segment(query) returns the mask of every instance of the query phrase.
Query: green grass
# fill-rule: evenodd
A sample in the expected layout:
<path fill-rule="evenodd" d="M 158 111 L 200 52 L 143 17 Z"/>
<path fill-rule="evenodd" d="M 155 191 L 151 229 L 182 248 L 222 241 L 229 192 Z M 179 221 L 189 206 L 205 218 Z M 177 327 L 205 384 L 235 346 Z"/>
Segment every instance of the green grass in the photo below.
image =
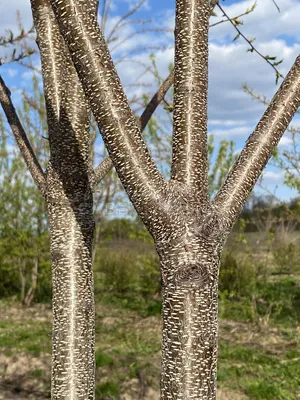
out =
<path fill-rule="evenodd" d="M 281 357 L 266 354 L 262 348 L 237 345 L 230 344 L 224 341 L 220 341 L 219 357 L 218 380 L 221 384 L 232 388 L 236 390 L 241 390 L 247 394 L 251 399 L 258 400 L 296 400 L 299 393 L 300 381 L 300 366 L 297 360 L 292 360 L 291 356 L 299 354 L 297 349 L 295 352 L 288 351 L 280 356 Z"/>
<path fill-rule="evenodd" d="M 119 388 L 118 384 L 114 381 L 107 381 L 107 382 L 100 384 L 99 383 L 96 387 L 96 399 L 102 400 L 105 399 L 118 399 L 119 392 Z"/>
<path fill-rule="evenodd" d="M 239 340 L 239 336 L 232 335 L 232 339 L 229 334 L 234 327 L 242 327 L 240 333 L 246 341 L 254 331 L 256 339 L 246 342 L 240 339 L 239 344 L 222 340 L 220 342 L 218 370 L 218 385 L 247 395 L 250 400 L 297 400 L 300 384 L 300 364 L 297 360 L 300 356 L 299 333 L 296 328 L 299 324 L 300 298 L 299 285 L 294 278 L 277 278 L 273 281 L 258 281 L 255 289 L 256 307 L 253 306 L 253 299 L 248 296 L 221 294 L 219 310 L 221 318 L 238 321 L 235 325 L 229 320 L 221 330 L 221 337 L 231 340 Z M 96 400 L 119 399 L 123 383 L 142 375 L 146 379 L 146 384 L 157 390 L 159 386 L 159 363 L 161 340 L 161 334 L 158 328 L 161 309 L 161 301 L 148 295 L 136 294 L 130 297 L 128 293 L 118 294 L 97 292 L 96 297 L 96 354 L 97 380 Z M 37 357 L 51 352 L 51 323 L 25 319 L 18 321 L 0 321 L 0 351 L 9 356 L 14 356 L 19 352 L 25 352 Z M 264 348 L 257 334 L 260 328 L 265 338 L 264 328 L 273 330 L 280 346 L 274 347 L 276 355 L 270 354 L 271 344 Z M 267 328 L 260 324 L 258 319 L 265 316 L 272 302 L 272 310 Z M 41 370 L 37 369 L 27 373 L 42 381 L 47 379 Z M 22 318 L 22 310 L 18 318 Z"/>
<path fill-rule="evenodd" d="M 114 358 L 110 355 L 100 350 L 97 350 L 95 356 L 96 363 L 96 367 L 111 366 L 114 364 Z"/>
<path fill-rule="evenodd" d="M 26 351 L 35 356 L 39 356 L 41 352 L 51 353 L 51 327 L 50 323 L 39 322 L 38 325 L 35 320 L 27 322 L 23 321 L 10 321 L 10 323 L 2 323 L 0 327 L 0 349 L 13 352 L 14 353 L 20 351 Z"/>
<path fill-rule="evenodd" d="M 35 369 L 37 370 L 34 370 L 31 372 L 32 376 L 37 377 L 35 378 L 39 378 L 43 376 L 44 375 L 44 371 L 40 369 Z"/>

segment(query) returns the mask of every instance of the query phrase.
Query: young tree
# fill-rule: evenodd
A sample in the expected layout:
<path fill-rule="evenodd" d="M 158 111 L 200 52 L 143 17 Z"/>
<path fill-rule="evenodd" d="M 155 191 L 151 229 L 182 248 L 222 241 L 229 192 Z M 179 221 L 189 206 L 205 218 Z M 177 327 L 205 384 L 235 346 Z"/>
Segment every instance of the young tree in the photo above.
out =
<path fill-rule="evenodd" d="M 207 136 L 207 94 L 208 24 L 210 13 L 210 2 L 206 0 L 176 0 L 175 48 L 173 160 L 170 181 L 165 181 L 154 164 L 141 136 L 139 127 L 128 104 L 105 42 L 94 15 L 83 0 L 50 0 L 62 34 L 70 52 L 71 56 L 112 161 L 133 205 L 152 235 L 160 258 L 163 287 L 163 328 L 161 394 L 161 399 L 214 399 L 216 394 L 217 328 L 217 295 L 219 263 L 225 241 L 250 192 L 300 103 L 300 58 L 298 58 L 230 171 L 226 180 L 211 202 L 208 197 Z"/>
<path fill-rule="evenodd" d="M 52 386 L 51 391 L 53 399 L 93 399 L 95 394 L 94 327 L 94 303 L 92 261 L 92 246 L 94 226 L 92 193 L 98 183 L 112 167 L 110 159 L 106 159 L 94 170 L 90 163 L 90 111 L 67 48 L 61 36 L 49 0 L 32 0 L 33 17 L 37 33 L 37 41 L 41 54 L 42 68 L 48 127 L 50 159 L 45 172 L 41 166 L 20 121 L 10 98 L 10 92 L 0 76 L 0 99 L 2 106 L 28 168 L 35 182 L 46 202 L 51 241 L 52 279 L 53 297 L 52 370 Z M 173 81 L 169 78 L 163 84 L 146 108 L 141 118 L 141 131 L 144 127 Z M 89 12 L 97 16 L 98 0 L 89 1 Z"/>
<path fill-rule="evenodd" d="M 163 287 L 163 354 L 161 388 L 161 399 L 214 399 L 217 352 L 217 293 L 219 264 L 222 250 L 228 234 L 253 186 L 299 104 L 299 58 L 246 145 L 221 188 L 213 199 L 209 200 L 207 153 L 207 76 L 208 24 L 211 8 L 209 0 L 176 0 L 174 133 L 171 181 L 166 181 L 155 166 L 141 136 L 141 131 L 174 78 L 171 74 L 144 112 L 139 125 L 128 104 L 96 18 L 98 0 L 31 0 L 40 51 L 48 120 L 51 158 L 45 174 L 41 168 L 20 125 L 10 99 L 10 93 L 1 79 L 0 92 L 1 102 L 32 175 L 46 200 L 51 234 L 51 251 L 53 274 L 53 342 L 52 399 L 94 399 L 94 317 L 91 245 L 93 234 L 92 203 L 92 191 L 96 183 L 112 167 L 109 159 L 92 171 L 89 162 L 89 110 L 80 81 L 118 174 L 135 208 L 152 235 L 160 258 Z M 70 58 L 70 53 L 79 77 L 79 81 Z"/>

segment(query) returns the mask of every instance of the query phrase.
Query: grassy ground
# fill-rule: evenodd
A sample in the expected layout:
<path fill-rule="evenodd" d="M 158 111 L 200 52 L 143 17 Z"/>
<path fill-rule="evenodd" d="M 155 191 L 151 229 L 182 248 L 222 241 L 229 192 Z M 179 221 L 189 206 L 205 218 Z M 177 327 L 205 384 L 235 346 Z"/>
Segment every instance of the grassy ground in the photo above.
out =
<path fill-rule="evenodd" d="M 220 319 L 220 348 L 218 374 L 219 399 L 290 400 L 300 399 L 300 327 L 294 324 L 267 323 L 263 320 L 257 323 L 235 320 Z M 126 303 L 116 301 L 112 305 L 108 298 L 103 301 L 97 297 L 96 314 L 96 349 L 97 381 L 96 398 L 104 400 L 108 399 L 137 400 L 142 399 L 155 400 L 159 398 L 160 342 L 160 318 L 158 314 L 149 316 L 142 309 L 133 311 L 128 308 Z M 24 309 L 15 303 L 1 302 L 0 307 L 0 348 L 1 390 L 6 390 L 4 399 L 49 399 L 50 381 L 51 327 L 51 312 L 49 306 L 37 305 L 29 309 Z"/>
<path fill-rule="evenodd" d="M 219 310 L 220 321 L 218 379 L 218 400 L 300 400 L 300 265 L 297 248 L 285 248 L 279 252 L 276 246 L 272 254 L 267 246 L 259 247 L 256 236 L 248 235 L 246 247 L 240 238 L 237 247 L 232 240 L 233 250 L 223 257 L 220 275 L 221 280 Z M 159 400 L 161 305 L 159 296 L 160 282 L 157 257 L 152 246 L 131 240 L 127 242 L 110 242 L 100 251 L 95 264 L 96 334 L 96 400 Z M 23 308 L 15 301 L 0 301 L 0 400 L 50 399 L 51 329 L 51 310 L 49 305 L 37 304 L 28 309 Z"/>

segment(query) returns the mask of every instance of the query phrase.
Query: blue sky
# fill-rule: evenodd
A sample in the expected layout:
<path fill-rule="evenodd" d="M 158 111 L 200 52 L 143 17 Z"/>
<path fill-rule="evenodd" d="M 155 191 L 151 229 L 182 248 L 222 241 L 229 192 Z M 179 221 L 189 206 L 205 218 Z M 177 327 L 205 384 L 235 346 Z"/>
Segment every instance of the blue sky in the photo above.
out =
<path fill-rule="evenodd" d="M 242 90 L 243 82 L 255 91 L 271 99 L 277 89 L 274 72 L 270 66 L 256 54 L 247 52 L 248 45 L 241 38 L 233 42 L 236 32 L 228 22 L 212 28 L 210 32 L 209 79 L 209 132 L 214 134 L 217 142 L 223 139 L 235 140 L 237 152 L 241 149 L 264 111 L 265 107 L 252 99 Z M 112 51 L 113 57 L 116 61 L 138 46 L 142 48 L 150 45 L 153 49 L 141 51 L 128 58 L 134 58 L 134 62 L 118 63 L 117 67 L 128 97 L 137 96 L 147 90 L 149 94 L 155 91 L 156 85 L 152 74 L 148 73 L 142 78 L 147 87 L 132 86 L 138 79 L 143 69 L 140 63 L 149 64 L 149 52 L 155 53 L 159 71 L 162 77 L 167 77 L 169 63 L 173 62 L 173 56 L 174 0 L 149 0 L 133 19 L 152 19 L 152 23 L 142 27 L 167 28 L 170 32 L 146 32 L 131 36 L 141 25 L 126 25 L 120 32 L 120 39 L 111 44 L 111 49 L 119 42 L 118 47 Z M 300 0 L 276 0 L 281 12 L 279 13 L 271 0 L 257 0 L 256 11 L 243 18 L 244 24 L 239 27 L 249 39 L 256 37 L 255 45 L 261 53 L 277 56 L 279 60 L 283 58 L 283 63 L 278 67 L 283 76 L 287 73 L 300 51 L 300 32 L 299 28 L 300 10 Z M 25 29 L 31 26 L 32 20 L 29 0 L 0 0 L 0 35 L 8 28 L 17 32 L 16 12 L 19 8 Z M 0 67 L 0 71 L 11 88 L 15 88 L 14 97 L 17 103 L 21 88 L 27 88 L 30 83 L 31 73 L 15 64 Z M 284 200 L 298 194 L 283 186 L 283 173 L 268 165 L 264 174 L 264 183 L 270 191 L 276 190 L 276 195 Z M 120 16 L 127 12 L 130 6 L 137 3 L 133 0 L 113 0 L 113 9 L 108 19 L 105 31 L 107 35 Z M 253 0 L 225 0 L 221 5 L 231 17 L 241 14 L 254 4 Z M 280 150 L 288 149 L 291 144 L 291 137 L 286 133 L 280 143 Z M 218 17 L 211 18 L 211 22 L 216 22 L 223 16 L 217 11 Z M 292 121 L 294 126 L 300 126 L 299 118 Z M 122 43 L 122 37 L 132 36 L 128 41 Z M 36 56 L 34 65 L 39 66 L 39 61 Z M 0 49 L 2 55 L 4 50 Z"/>

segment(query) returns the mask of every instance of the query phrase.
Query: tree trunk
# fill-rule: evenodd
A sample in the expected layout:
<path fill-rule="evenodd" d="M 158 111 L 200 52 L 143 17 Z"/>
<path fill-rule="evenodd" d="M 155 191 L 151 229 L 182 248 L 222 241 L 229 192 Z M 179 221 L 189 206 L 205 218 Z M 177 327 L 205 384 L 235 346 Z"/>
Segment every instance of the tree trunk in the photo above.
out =
<path fill-rule="evenodd" d="M 216 243 L 205 243 L 198 240 L 197 244 L 191 242 L 175 246 L 164 251 L 158 248 L 161 264 L 163 287 L 162 291 L 163 309 L 162 367 L 161 384 L 161 400 L 171 399 L 182 400 L 203 399 L 212 400 L 216 398 L 216 375 L 218 336 L 218 275 L 221 253 L 221 246 Z"/>
<path fill-rule="evenodd" d="M 47 198 L 48 215 L 51 237 L 51 247 L 53 294 L 53 330 L 52 341 L 53 345 L 52 368 L 52 400 L 81 400 L 94 399 L 95 379 L 94 348 L 95 337 L 94 330 L 94 312 L 92 259 L 93 219 L 92 195 L 88 182 L 84 175 L 79 180 L 77 172 L 77 181 L 72 191 L 66 187 L 68 179 L 64 183 L 64 177 L 58 177 L 55 170 L 50 163 L 46 180 L 51 181 L 50 192 Z M 75 179 L 73 175 L 73 184 Z"/>
<path fill-rule="evenodd" d="M 24 299 L 24 304 L 26 307 L 30 307 L 32 304 L 32 303 L 35 293 L 37 285 L 38 268 L 39 262 L 39 258 L 37 257 L 35 257 L 33 261 L 33 263 L 31 271 L 30 288 L 28 290 Z"/>
<path fill-rule="evenodd" d="M 18 260 L 19 268 L 19 272 L 21 287 L 21 303 L 24 304 L 25 293 L 26 289 L 26 284 L 25 267 L 25 260 L 19 258 Z"/>

